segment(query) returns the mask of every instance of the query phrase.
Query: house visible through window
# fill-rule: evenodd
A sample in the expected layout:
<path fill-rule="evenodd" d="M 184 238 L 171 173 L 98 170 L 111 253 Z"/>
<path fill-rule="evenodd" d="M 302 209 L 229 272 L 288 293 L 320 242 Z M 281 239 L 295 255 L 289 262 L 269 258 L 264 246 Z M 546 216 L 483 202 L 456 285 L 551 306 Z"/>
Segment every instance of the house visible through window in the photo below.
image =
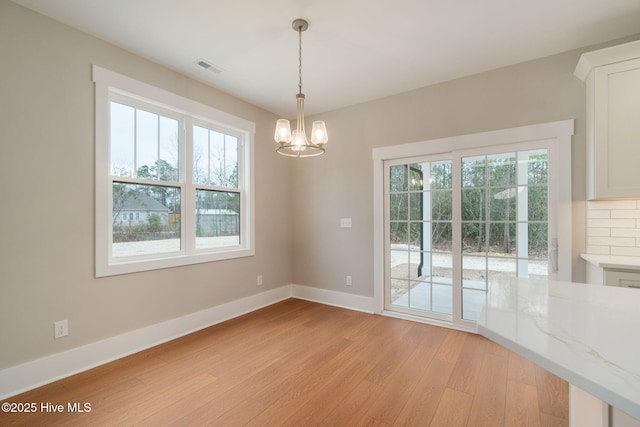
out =
<path fill-rule="evenodd" d="M 252 123 L 145 84 L 94 66 L 96 92 L 96 275 L 102 276 L 252 255 L 252 196 L 251 144 L 254 128 Z"/>
<path fill-rule="evenodd" d="M 238 182 L 238 137 L 201 126 L 194 126 L 193 131 L 194 139 L 193 180 L 196 185 L 196 248 L 199 249 L 238 244 L 240 240 Z"/>

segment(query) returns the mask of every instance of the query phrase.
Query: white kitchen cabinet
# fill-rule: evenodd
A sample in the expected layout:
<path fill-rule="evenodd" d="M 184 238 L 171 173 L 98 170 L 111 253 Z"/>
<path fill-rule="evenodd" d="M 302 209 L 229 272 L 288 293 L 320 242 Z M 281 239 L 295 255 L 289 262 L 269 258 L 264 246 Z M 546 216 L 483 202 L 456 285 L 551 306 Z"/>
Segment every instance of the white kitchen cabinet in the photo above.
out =
<path fill-rule="evenodd" d="M 581 427 L 585 426 L 610 427 L 640 427 L 640 421 L 617 408 L 608 405 L 597 398 L 571 385 L 570 392 L 570 412 L 573 416 L 571 426 Z M 618 287 L 636 288 L 640 287 L 640 258 L 615 256 L 582 254 L 581 257 L 587 261 L 587 283 L 591 284 Z M 640 288 L 636 291 L 640 294 Z"/>
<path fill-rule="evenodd" d="M 624 270 L 620 270 L 604 269 L 604 285 L 609 286 L 614 286 L 634 288 L 640 288 L 640 272 L 636 271 Z"/>
<path fill-rule="evenodd" d="M 620 287 L 635 288 L 640 292 L 640 268 L 637 264 L 619 265 L 611 265 L 611 259 L 615 259 L 615 257 L 608 257 L 601 256 L 605 261 L 599 260 L 597 256 L 582 255 L 589 262 L 587 265 L 587 283 L 591 284 Z"/>
<path fill-rule="evenodd" d="M 570 427 L 640 427 L 640 421 L 620 410 L 607 404 L 601 400 L 586 392 L 572 384 L 569 384 L 570 390 L 570 406 L 569 411 Z"/>
<path fill-rule="evenodd" d="M 582 54 L 574 74 L 586 83 L 587 104 L 587 198 L 591 199 L 640 198 L 640 40 L 621 45 Z"/>

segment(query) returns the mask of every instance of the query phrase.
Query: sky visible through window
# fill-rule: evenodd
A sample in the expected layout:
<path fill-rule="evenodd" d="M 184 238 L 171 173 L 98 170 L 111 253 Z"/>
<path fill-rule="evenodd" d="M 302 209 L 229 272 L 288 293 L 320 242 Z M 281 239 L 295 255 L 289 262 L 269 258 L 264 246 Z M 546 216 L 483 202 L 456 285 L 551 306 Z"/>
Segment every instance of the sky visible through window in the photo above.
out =
<path fill-rule="evenodd" d="M 161 180 L 177 180 L 177 173 L 179 166 L 179 124 L 178 120 L 115 102 L 111 102 L 111 154 L 111 174 L 115 176 L 135 177 L 145 170 L 147 174 L 146 178 Z M 158 166 L 165 165 L 164 170 Z M 170 173 L 167 169 L 171 169 L 174 173 Z"/>

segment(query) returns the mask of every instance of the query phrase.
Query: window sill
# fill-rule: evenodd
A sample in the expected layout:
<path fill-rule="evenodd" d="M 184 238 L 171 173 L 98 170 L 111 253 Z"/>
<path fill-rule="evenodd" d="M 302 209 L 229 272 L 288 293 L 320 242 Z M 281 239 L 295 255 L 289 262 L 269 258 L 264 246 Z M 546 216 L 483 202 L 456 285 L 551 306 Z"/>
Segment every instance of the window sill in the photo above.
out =
<path fill-rule="evenodd" d="M 221 261 L 239 258 L 254 256 L 255 252 L 254 249 L 240 248 L 230 250 L 226 247 L 224 251 L 190 254 L 174 255 L 163 257 L 156 257 L 152 259 L 125 259 L 121 261 L 111 261 L 102 265 L 97 264 L 95 273 L 97 278 L 162 269 L 203 263 Z"/>

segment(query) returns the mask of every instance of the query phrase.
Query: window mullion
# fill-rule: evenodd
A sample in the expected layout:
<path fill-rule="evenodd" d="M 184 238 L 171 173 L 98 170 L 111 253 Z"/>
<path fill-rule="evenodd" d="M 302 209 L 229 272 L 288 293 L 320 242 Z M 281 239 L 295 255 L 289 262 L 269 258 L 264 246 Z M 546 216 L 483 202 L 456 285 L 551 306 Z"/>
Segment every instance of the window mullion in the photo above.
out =
<path fill-rule="evenodd" d="M 453 322 L 456 323 L 456 320 L 462 318 L 462 282 L 463 278 L 462 271 L 462 176 L 462 157 L 459 152 L 451 152 L 452 166 L 452 261 L 452 281 L 454 285 L 452 291 L 453 292 L 452 299 L 453 302 L 452 309 Z"/>
<path fill-rule="evenodd" d="M 156 179 L 161 182 L 161 125 L 161 121 L 160 116 L 157 116 L 157 120 L 156 131 L 157 135 L 156 148 Z"/>
<path fill-rule="evenodd" d="M 248 234 L 251 229 L 250 222 L 255 215 L 250 210 L 254 205 L 250 199 L 250 194 L 253 194 L 253 189 L 249 184 L 252 180 L 246 180 L 245 174 L 247 170 L 253 170 L 251 166 L 245 163 L 250 158 L 246 151 L 249 146 L 249 141 L 243 136 L 238 136 L 237 169 L 237 186 L 238 190 L 242 189 L 239 195 L 240 199 L 240 244 L 244 246 L 249 246 L 253 245 L 253 238 Z"/>
<path fill-rule="evenodd" d="M 191 253 L 195 251 L 195 236 L 196 228 L 195 223 L 196 201 L 196 187 L 193 181 L 194 173 L 194 167 L 193 163 L 194 153 L 194 138 L 193 125 L 192 120 L 188 117 L 184 117 L 181 122 L 182 129 L 181 136 L 181 151 L 183 154 L 181 161 L 183 173 L 181 180 L 183 192 L 183 201 L 181 214 L 183 231 L 181 235 L 181 246 L 184 252 Z"/>
<path fill-rule="evenodd" d="M 133 127 L 134 136 L 133 159 L 133 167 L 130 176 L 133 178 L 138 178 L 137 170 L 138 168 L 138 161 L 137 157 L 138 151 L 138 121 L 137 123 L 138 115 L 138 110 L 137 107 L 134 111 L 134 120 Z"/>
<path fill-rule="evenodd" d="M 517 277 L 529 277 L 528 259 L 529 257 L 528 249 L 529 245 L 528 227 L 529 219 L 528 214 L 529 210 L 528 201 L 529 186 L 528 173 L 529 153 L 525 151 L 521 151 L 517 153 L 517 187 L 520 191 L 517 191 L 516 208 L 516 246 L 517 268 Z"/>
<path fill-rule="evenodd" d="M 212 181 L 212 176 L 211 155 L 211 130 L 207 128 L 207 184 L 211 183 Z"/>
<path fill-rule="evenodd" d="M 225 134 L 223 138 L 222 155 L 222 174 L 223 180 L 220 181 L 222 181 L 227 185 L 228 185 L 227 178 L 228 177 L 226 167 L 226 163 L 227 159 L 226 157 L 227 141 L 228 135 Z"/>
<path fill-rule="evenodd" d="M 132 178 L 120 176 L 109 175 L 109 177 L 112 181 L 124 183 L 145 185 L 156 186 L 172 187 L 181 188 L 181 182 L 171 181 L 160 181 L 151 179 L 137 178 Z"/>

